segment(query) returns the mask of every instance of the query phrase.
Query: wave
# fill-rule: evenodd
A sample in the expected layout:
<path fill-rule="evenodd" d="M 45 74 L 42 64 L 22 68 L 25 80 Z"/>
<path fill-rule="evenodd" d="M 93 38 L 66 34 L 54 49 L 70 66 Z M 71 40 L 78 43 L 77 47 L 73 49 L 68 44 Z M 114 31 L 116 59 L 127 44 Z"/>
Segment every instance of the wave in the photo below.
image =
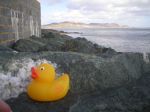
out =
<path fill-rule="evenodd" d="M 4 100 L 14 97 L 17 97 L 20 93 L 25 92 L 26 92 L 26 88 L 28 84 L 31 80 L 30 76 L 31 72 L 31 67 L 36 66 L 42 63 L 50 63 L 56 68 L 57 68 L 57 64 L 53 63 L 50 61 L 48 61 L 44 59 L 39 60 L 35 61 L 29 58 L 23 58 L 25 59 L 17 60 L 13 60 L 9 63 L 8 63 L 4 66 L 8 69 L 6 70 L 1 70 L 0 73 L 0 77 L 1 75 L 0 80 L 1 83 L 0 88 L 0 93 L 1 99 L 5 99 Z"/>

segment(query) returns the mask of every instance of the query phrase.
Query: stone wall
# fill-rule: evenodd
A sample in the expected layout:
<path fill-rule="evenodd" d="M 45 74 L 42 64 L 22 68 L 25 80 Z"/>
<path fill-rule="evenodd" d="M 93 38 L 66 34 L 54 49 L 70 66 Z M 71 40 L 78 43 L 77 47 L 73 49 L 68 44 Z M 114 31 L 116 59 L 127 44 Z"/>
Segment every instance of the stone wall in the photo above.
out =
<path fill-rule="evenodd" d="M 33 35 L 40 37 L 41 31 L 41 14 L 40 3 L 36 0 L 0 0 L 0 43 L 11 41 L 15 41 L 22 38 L 27 38 Z"/>

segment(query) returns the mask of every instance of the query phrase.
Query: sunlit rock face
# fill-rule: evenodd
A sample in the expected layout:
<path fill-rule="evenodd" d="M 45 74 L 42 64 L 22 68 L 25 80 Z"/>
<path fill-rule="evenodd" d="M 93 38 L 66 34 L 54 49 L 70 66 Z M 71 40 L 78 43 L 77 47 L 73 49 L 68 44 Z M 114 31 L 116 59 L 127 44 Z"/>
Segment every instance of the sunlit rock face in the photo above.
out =
<path fill-rule="evenodd" d="M 41 26 L 41 20 L 40 3 L 36 0 L 12 0 L 14 1 L 8 0 L 0 0 L 0 36 L 0 42 L 3 42 L 14 41 L 18 40 L 22 38 L 27 38 L 33 35 L 37 36 L 35 37 L 40 37 L 41 31 L 40 32 Z"/>

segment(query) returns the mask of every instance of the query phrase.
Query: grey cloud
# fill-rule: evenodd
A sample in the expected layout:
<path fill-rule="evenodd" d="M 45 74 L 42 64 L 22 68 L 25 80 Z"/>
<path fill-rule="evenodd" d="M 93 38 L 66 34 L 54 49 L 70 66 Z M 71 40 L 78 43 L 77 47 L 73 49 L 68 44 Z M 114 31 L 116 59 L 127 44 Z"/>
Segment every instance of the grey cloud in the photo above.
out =
<path fill-rule="evenodd" d="M 149 15 L 150 9 L 150 0 L 125 0 L 128 2 L 122 2 L 124 3 L 120 2 L 120 3 L 116 0 L 115 2 L 112 0 L 112 3 L 111 0 L 107 2 L 99 2 L 98 0 L 94 2 L 92 1 L 84 2 L 82 2 L 86 0 L 81 1 L 81 0 L 79 1 L 81 2 L 71 1 L 70 1 L 69 5 L 68 3 L 68 8 L 70 9 L 74 9 L 79 10 L 83 12 L 87 12 L 87 11 L 95 13 L 93 12 L 102 12 L 109 13 L 110 11 L 115 12 L 119 11 L 119 8 L 123 11 L 122 12 L 126 13 L 126 12 L 135 16 L 135 15 L 138 16 L 149 16 L 150 14 Z M 112 10 L 108 8 L 111 4 L 112 8 Z M 118 7 L 118 10 L 115 9 L 117 9 Z M 138 9 L 140 10 L 135 10 Z"/>
<path fill-rule="evenodd" d="M 63 0 L 39 0 L 40 2 L 45 4 L 52 5 L 57 4 L 63 2 Z"/>
<path fill-rule="evenodd" d="M 147 9 L 143 10 L 135 11 L 137 10 L 133 11 L 135 10 L 130 10 L 126 12 L 129 13 L 135 16 L 150 16 L 150 9 Z"/>
<path fill-rule="evenodd" d="M 106 5 L 98 4 L 94 2 L 88 2 L 80 4 L 81 3 L 75 3 L 77 2 L 73 3 L 75 2 L 70 2 L 68 5 L 69 10 L 70 9 L 83 10 L 97 11 L 105 10 L 106 9 Z"/>

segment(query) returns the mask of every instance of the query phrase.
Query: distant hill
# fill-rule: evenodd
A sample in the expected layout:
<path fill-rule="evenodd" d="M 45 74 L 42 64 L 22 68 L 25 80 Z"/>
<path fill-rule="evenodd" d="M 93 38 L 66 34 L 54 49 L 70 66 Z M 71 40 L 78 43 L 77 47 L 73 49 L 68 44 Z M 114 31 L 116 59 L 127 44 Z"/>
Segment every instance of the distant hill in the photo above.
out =
<path fill-rule="evenodd" d="M 50 29 L 65 28 L 128 28 L 128 26 L 126 25 L 120 25 L 116 23 L 88 23 L 90 24 L 75 22 L 71 22 L 65 21 L 67 22 L 53 23 L 47 25 L 43 25 L 42 28 L 46 29 Z"/>

